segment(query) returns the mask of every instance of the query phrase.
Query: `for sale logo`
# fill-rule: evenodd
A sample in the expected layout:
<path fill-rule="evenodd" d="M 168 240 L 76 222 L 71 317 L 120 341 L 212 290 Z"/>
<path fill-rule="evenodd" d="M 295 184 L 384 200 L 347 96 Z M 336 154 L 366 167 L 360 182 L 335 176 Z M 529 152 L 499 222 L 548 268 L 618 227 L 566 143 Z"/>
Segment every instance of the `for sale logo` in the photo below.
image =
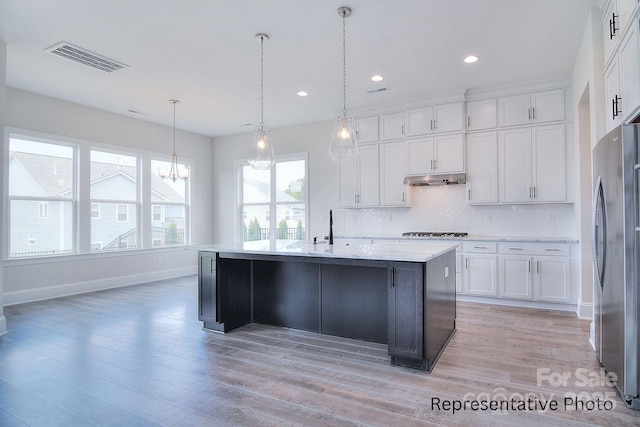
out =
<path fill-rule="evenodd" d="M 552 371 L 548 368 L 537 368 L 537 386 L 548 385 L 554 387 L 577 387 L 584 388 L 607 387 L 612 389 L 605 391 L 592 391 L 594 392 L 583 391 L 578 393 L 570 392 L 565 392 L 563 401 L 565 410 L 613 410 L 616 406 L 615 398 L 616 394 L 614 387 L 617 381 L 617 375 L 612 372 L 606 372 L 604 368 L 596 370 L 589 370 L 585 368 L 579 368 L 572 372 L 566 371 Z"/>

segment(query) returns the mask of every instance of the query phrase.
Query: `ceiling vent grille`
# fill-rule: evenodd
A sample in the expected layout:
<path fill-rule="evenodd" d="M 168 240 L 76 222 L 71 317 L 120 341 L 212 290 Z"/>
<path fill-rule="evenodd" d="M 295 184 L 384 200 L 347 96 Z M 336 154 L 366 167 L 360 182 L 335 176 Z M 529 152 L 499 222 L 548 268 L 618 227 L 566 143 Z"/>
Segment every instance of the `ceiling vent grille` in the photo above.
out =
<path fill-rule="evenodd" d="M 380 87 L 382 88 L 371 89 L 373 90 L 368 90 L 367 93 L 371 93 L 370 94 L 382 92 L 388 91 L 391 90 L 387 87 Z"/>
<path fill-rule="evenodd" d="M 65 42 L 61 42 L 45 50 L 48 52 L 74 61 L 108 73 L 120 70 L 128 66 L 85 49 L 70 44 Z"/>

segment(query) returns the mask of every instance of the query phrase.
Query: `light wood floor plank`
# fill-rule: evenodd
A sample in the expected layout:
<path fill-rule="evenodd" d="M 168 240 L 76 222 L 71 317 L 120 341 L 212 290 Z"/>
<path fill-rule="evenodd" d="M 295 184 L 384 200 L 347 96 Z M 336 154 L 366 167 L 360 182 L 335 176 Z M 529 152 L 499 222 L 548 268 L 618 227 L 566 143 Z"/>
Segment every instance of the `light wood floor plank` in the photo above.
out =
<path fill-rule="evenodd" d="M 431 374 L 390 365 L 386 345 L 252 323 L 225 335 L 204 330 L 197 320 L 197 278 L 192 276 L 4 308 L 9 331 L 0 341 L 0 425 L 51 425 L 56 422 L 69 425 L 259 426 L 513 426 L 627 426 L 640 425 L 640 413 L 626 409 L 616 394 L 614 410 L 567 410 L 562 406 L 565 393 L 582 393 L 590 398 L 614 391 L 608 385 L 578 385 L 575 375 L 580 370 L 594 375 L 599 372 L 598 362 L 588 343 L 589 323 L 565 312 L 467 303 L 457 303 L 457 332 Z M 540 401 L 558 400 L 560 410 L 510 410 L 506 411 L 438 409 L 436 402 L 509 398 L 535 397 Z M 572 375 L 566 384 L 554 385 L 539 377 L 538 369 Z"/>

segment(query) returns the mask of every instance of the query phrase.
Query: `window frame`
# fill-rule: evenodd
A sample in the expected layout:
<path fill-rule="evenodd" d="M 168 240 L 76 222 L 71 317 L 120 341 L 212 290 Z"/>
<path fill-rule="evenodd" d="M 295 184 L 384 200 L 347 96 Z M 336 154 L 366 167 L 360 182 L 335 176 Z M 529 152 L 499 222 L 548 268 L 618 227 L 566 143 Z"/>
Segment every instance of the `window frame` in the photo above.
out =
<path fill-rule="evenodd" d="M 276 176 L 275 171 L 278 163 L 283 163 L 293 161 L 304 161 L 305 177 L 305 201 L 297 204 L 304 204 L 305 208 L 305 228 L 303 240 L 309 240 L 309 167 L 308 152 L 301 152 L 276 156 L 276 162 L 270 171 L 270 197 L 268 202 L 249 202 L 245 203 L 243 199 L 243 167 L 250 165 L 247 160 L 235 160 L 236 176 L 236 209 L 237 207 L 236 217 L 238 222 L 237 227 L 237 238 L 239 242 L 244 242 L 244 223 L 246 219 L 244 213 L 244 206 L 267 206 L 266 215 L 269 222 L 269 237 L 268 241 L 276 243 L 277 237 L 277 208 L 281 205 L 290 205 L 291 201 L 276 201 Z"/>
<path fill-rule="evenodd" d="M 123 251 L 138 251 L 175 249 L 189 245 L 191 241 L 191 187 L 195 175 L 193 159 L 181 155 L 180 162 L 189 168 L 190 174 L 185 185 L 185 202 L 177 204 L 184 207 L 184 243 L 166 246 L 153 246 L 151 235 L 152 222 L 151 217 L 151 160 L 167 161 L 167 154 L 145 150 L 136 147 L 120 146 L 13 127 L 5 126 L 2 150 L 4 154 L 3 173 L 3 207 L 2 212 L 3 244 L 3 261 L 12 262 L 28 262 L 34 260 L 70 257 L 99 257 Z M 91 199 L 90 186 L 91 150 L 110 152 L 137 157 L 137 176 L 136 183 L 138 196 L 136 201 L 124 201 L 108 200 L 109 203 L 121 203 L 135 205 L 138 242 L 135 248 L 125 248 L 106 251 L 92 251 L 91 231 L 92 211 L 92 203 L 99 203 L 103 200 Z M 8 197 L 10 138 L 22 139 L 67 147 L 73 149 L 73 181 L 69 197 L 56 198 L 50 197 Z M 73 215 L 71 227 L 72 248 L 70 253 L 12 257 L 9 251 L 11 236 L 9 228 L 10 224 L 10 211 L 9 202 L 15 198 L 51 202 L 70 202 Z M 98 208 L 98 218 L 102 217 L 102 209 Z M 132 215 L 127 208 L 129 220 Z"/>

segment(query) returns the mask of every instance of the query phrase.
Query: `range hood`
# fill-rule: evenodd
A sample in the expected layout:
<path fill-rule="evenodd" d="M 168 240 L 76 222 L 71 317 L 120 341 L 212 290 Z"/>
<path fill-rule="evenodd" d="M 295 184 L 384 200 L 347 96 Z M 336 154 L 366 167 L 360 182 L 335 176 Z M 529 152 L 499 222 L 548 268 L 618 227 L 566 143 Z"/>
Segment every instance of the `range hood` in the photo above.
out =
<path fill-rule="evenodd" d="M 435 174 L 416 176 L 408 176 L 404 178 L 404 184 L 412 186 L 423 186 L 440 185 L 463 184 L 466 182 L 466 175 L 463 173 L 456 173 L 454 174 Z"/>

